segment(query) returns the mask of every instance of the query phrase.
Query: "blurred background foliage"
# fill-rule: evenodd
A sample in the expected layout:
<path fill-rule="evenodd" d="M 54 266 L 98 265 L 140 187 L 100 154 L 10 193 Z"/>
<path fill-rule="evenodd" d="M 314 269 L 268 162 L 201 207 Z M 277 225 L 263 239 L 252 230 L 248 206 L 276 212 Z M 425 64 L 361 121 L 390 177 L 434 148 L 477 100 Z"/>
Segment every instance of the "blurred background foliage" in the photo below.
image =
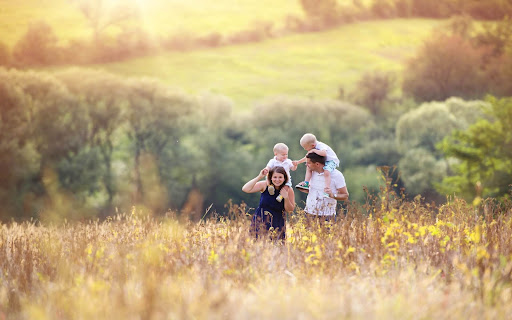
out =
<path fill-rule="evenodd" d="M 241 192 L 241 186 L 258 173 L 273 156 L 272 147 L 276 142 L 285 142 L 290 148 L 289 158 L 296 160 L 305 155 L 298 141 L 305 132 L 311 132 L 337 152 L 352 200 L 364 203 L 368 193 L 377 193 L 383 186 L 379 167 L 396 167 L 390 171 L 394 188 L 406 197 L 422 196 L 425 201 L 445 202 L 447 195 L 458 195 L 470 200 L 486 197 L 510 198 L 512 179 L 512 83 L 512 22 L 508 16 L 512 11 L 512 5 L 506 1 L 428 1 L 424 0 L 354 1 L 296 1 L 304 15 L 290 14 L 279 27 L 262 21 L 252 28 L 224 33 L 168 35 L 153 36 L 135 27 L 139 13 L 129 0 L 120 11 L 113 10 L 95 14 L 90 1 L 72 1 L 91 30 L 91 39 L 76 38 L 62 42 L 50 24 L 40 21 L 28 25 L 26 33 L 11 44 L 0 43 L 0 120 L 0 220 L 34 218 L 53 220 L 52 212 L 65 212 L 63 218 L 105 217 L 117 211 L 128 212 L 133 205 L 143 206 L 156 213 L 165 213 L 168 209 L 181 210 L 196 220 L 209 211 L 224 212 L 227 202 L 245 202 L 255 208 L 258 198 Z M 103 71 L 94 64 L 131 59 L 167 50 L 188 51 L 260 41 L 296 33 L 327 32 L 343 24 L 374 19 L 419 18 L 446 19 L 423 43 L 400 71 L 366 70 L 349 89 L 340 85 L 338 95 L 333 97 L 273 95 L 257 101 L 249 112 L 239 112 L 232 97 L 210 92 L 192 93 L 166 85 L 163 81 L 147 77 L 127 77 Z M 304 179 L 305 165 L 291 174 L 294 184 Z M 297 202 L 301 207 L 306 196 L 297 193 Z"/>
<path fill-rule="evenodd" d="M 131 204 L 142 204 L 156 212 L 184 208 L 190 191 L 197 190 L 202 196 L 202 210 L 210 204 L 220 213 L 229 199 L 255 204 L 255 197 L 241 193 L 241 185 L 255 175 L 273 155 L 272 146 L 277 142 L 283 142 L 290 146 L 290 158 L 298 159 L 305 154 L 298 142 L 303 133 L 313 131 L 320 140 L 332 146 L 341 159 L 341 171 L 345 173 L 353 200 L 364 202 L 363 186 L 374 193 L 380 188 L 378 166 L 397 166 L 401 174 L 395 177 L 398 189 L 405 188 L 408 197 L 421 194 L 428 200 L 442 202 L 445 194 L 456 193 L 471 199 L 476 196 L 475 184 L 479 181 L 483 186 L 480 196 L 508 197 L 511 174 L 510 158 L 512 102 L 510 98 L 488 98 L 484 101 L 450 98 L 444 101 L 424 103 L 400 115 L 385 114 L 397 120 L 394 131 L 387 128 L 389 120 L 375 115 L 363 107 L 339 100 L 316 100 L 283 96 L 262 101 L 250 114 L 234 113 L 231 99 L 218 95 L 194 96 L 172 90 L 151 79 L 135 79 L 115 76 L 99 71 L 72 69 L 57 74 L 2 69 L 0 73 L 1 125 L 0 163 L 3 169 L 0 190 L 3 218 L 12 217 L 27 218 L 53 208 L 64 194 L 68 206 L 78 215 L 107 215 L 115 209 L 128 211 Z M 302 165 L 291 175 L 294 183 L 302 181 L 306 168 Z"/>

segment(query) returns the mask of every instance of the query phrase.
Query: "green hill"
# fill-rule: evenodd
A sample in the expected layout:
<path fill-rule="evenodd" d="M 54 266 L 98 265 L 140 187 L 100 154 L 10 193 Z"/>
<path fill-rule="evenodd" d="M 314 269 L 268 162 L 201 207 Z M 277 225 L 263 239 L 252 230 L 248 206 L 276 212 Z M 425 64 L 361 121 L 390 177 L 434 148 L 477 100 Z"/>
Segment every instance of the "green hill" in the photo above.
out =
<path fill-rule="evenodd" d="M 351 89 L 363 73 L 374 70 L 391 71 L 402 71 L 404 61 L 415 52 L 434 27 L 439 25 L 443 21 L 418 19 L 410 20 L 399 19 L 356 23 L 342 26 L 334 30 L 323 32 L 291 35 L 262 42 L 183 52 L 173 52 L 116 63 L 105 64 L 94 66 L 118 74 L 129 76 L 147 76 L 157 78 L 170 85 L 181 88 L 190 93 L 212 92 L 225 95 L 233 99 L 237 110 L 249 110 L 256 101 L 275 95 L 290 95 L 319 98 L 336 98 L 341 85 L 346 91 Z"/>
<path fill-rule="evenodd" d="M 398 19 L 355 23 L 342 26 L 331 31 L 289 35 L 260 42 L 181 52 L 176 51 L 115 63 L 91 66 L 127 76 L 147 76 L 157 78 L 168 84 L 194 94 L 209 92 L 223 94 L 233 99 L 237 110 L 249 110 L 258 101 L 267 97 L 281 94 L 320 98 L 335 98 L 340 87 L 349 92 L 363 73 L 374 70 L 401 71 L 404 62 L 431 32 L 432 28 L 440 24 L 442 20 L 410 19 Z M 210 1 L 206 0 L 137 0 L 141 17 L 135 23 L 155 35 L 169 36 L 177 34 L 201 35 L 216 32 L 225 35 L 251 27 L 257 21 L 272 22 L 276 30 L 280 29 L 288 15 L 302 16 L 302 11 L 298 0 L 281 0 L 277 6 L 273 0 Z M 26 0 L 19 2 L 0 0 L 0 40 L 11 47 L 23 34 L 31 22 L 42 20 L 50 24 L 61 41 L 79 38 L 83 39 L 91 36 L 91 31 L 77 6 L 71 0 Z M 101 0 L 108 4 L 119 0 Z"/>

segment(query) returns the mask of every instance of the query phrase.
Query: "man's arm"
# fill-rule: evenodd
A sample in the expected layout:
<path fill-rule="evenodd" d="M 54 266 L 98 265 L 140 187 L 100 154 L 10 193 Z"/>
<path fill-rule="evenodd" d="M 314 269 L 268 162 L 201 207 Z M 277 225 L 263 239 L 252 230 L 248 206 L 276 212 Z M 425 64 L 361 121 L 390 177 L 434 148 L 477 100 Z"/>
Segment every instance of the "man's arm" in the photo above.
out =
<path fill-rule="evenodd" d="M 349 194 L 346 186 L 338 189 L 334 192 L 329 195 L 332 198 L 338 201 L 343 201 L 348 200 L 349 196 Z"/>
<path fill-rule="evenodd" d="M 296 188 L 298 189 L 298 190 L 304 193 L 308 194 L 309 193 L 309 189 Z"/>

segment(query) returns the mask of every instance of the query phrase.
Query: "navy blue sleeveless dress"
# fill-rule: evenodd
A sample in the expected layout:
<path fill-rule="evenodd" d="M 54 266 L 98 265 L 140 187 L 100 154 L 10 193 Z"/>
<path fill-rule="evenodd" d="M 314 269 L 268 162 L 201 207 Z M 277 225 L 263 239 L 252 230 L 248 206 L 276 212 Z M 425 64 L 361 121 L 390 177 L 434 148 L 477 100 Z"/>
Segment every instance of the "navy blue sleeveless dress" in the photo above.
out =
<path fill-rule="evenodd" d="M 270 195 L 268 191 L 268 185 L 261 194 L 259 206 L 258 206 L 252 219 L 251 227 L 251 231 L 254 232 L 256 237 L 267 231 L 272 227 L 276 233 L 276 238 L 281 239 L 285 239 L 285 229 L 284 206 L 285 198 L 280 202 L 275 199 L 280 195 L 277 189 L 274 195 Z"/>

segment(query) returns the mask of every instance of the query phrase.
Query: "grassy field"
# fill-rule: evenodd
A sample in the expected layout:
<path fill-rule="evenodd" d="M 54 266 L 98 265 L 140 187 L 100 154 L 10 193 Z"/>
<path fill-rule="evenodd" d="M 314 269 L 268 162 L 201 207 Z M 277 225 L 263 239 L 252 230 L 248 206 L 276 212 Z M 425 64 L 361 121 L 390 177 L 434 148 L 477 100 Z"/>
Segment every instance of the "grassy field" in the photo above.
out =
<path fill-rule="evenodd" d="M 270 0 L 239 0 L 235 1 L 227 0 L 212 1 L 208 0 L 133 0 L 138 8 L 141 17 L 132 23 L 155 35 L 167 35 L 179 32 L 190 32 L 198 35 L 214 32 L 227 33 L 247 28 L 257 21 L 272 21 L 277 27 L 282 26 L 287 15 L 302 16 L 302 10 L 298 0 L 281 0 L 277 2 Z M 11 47 L 25 32 L 29 24 L 36 21 L 44 21 L 51 25 L 59 39 L 66 41 L 75 38 L 82 38 L 92 36 L 86 20 L 76 6 L 69 0 L 26 0 L 20 1 L 0 0 L 0 31 L 1 41 Z M 114 3 L 119 0 L 102 0 L 105 4 Z"/>
<path fill-rule="evenodd" d="M 331 225 L 305 219 L 301 211 L 289 217 L 287 224 L 287 239 L 282 243 L 270 242 L 265 237 L 255 241 L 249 234 L 249 219 L 245 206 L 231 206 L 230 219 L 208 219 L 199 223 L 147 216 L 135 209 L 131 214 L 123 214 L 103 222 L 85 222 L 48 226 L 31 223 L 0 225 L 0 319 L 465 319 L 505 319 L 512 314 L 512 208 L 510 203 L 501 207 L 488 200 L 476 208 L 456 199 L 436 209 L 416 202 L 402 202 L 382 194 L 376 202 L 364 207 L 349 204 L 347 214 Z"/>
<path fill-rule="evenodd" d="M 181 52 L 171 52 L 115 63 L 91 66 L 126 76 L 146 76 L 160 79 L 165 83 L 193 94 L 211 92 L 229 96 L 234 102 L 236 110 L 251 110 L 257 102 L 270 96 L 285 95 L 320 98 L 337 98 L 341 86 L 348 93 L 363 73 L 376 70 L 398 72 L 402 70 L 404 61 L 415 52 L 434 27 L 440 25 L 444 21 L 415 19 L 405 20 L 390 20 L 355 23 L 324 32 L 291 35 L 267 40 L 263 42 Z M 287 15 L 303 16 L 302 10 L 298 0 L 283 0 L 277 5 L 271 0 L 210 1 L 206 0 L 147 0 L 137 2 L 141 16 L 138 25 L 156 35 L 188 34 L 192 36 L 216 32 L 224 35 L 250 27 L 257 21 L 272 21 L 277 29 L 281 27 Z M 51 24 L 61 41 L 90 37 L 91 33 L 84 18 L 71 0 L 25 0 L 21 3 L 4 0 L 0 0 L 0 33 L 2 41 L 10 46 L 25 32 L 28 24 L 37 20 L 43 20 Z M 104 0 L 108 4 L 116 0 Z"/>
<path fill-rule="evenodd" d="M 145 76 L 157 78 L 172 86 L 181 88 L 190 93 L 212 92 L 225 95 L 233 99 L 236 110 L 250 110 L 258 100 L 275 95 L 289 95 L 319 98 L 336 98 L 341 85 L 346 92 L 352 89 L 363 73 L 376 70 L 398 72 L 402 70 L 404 61 L 414 53 L 435 26 L 441 25 L 442 21 L 413 19 L 415 20 L 391 20 L 355 23 L 324 32 L 291 35 L 262 42 L 184 52 L 170 52 L 159 55 L 135 59 L 128 61 L 94 66 L 114 73 L 127 76 Z"/>

